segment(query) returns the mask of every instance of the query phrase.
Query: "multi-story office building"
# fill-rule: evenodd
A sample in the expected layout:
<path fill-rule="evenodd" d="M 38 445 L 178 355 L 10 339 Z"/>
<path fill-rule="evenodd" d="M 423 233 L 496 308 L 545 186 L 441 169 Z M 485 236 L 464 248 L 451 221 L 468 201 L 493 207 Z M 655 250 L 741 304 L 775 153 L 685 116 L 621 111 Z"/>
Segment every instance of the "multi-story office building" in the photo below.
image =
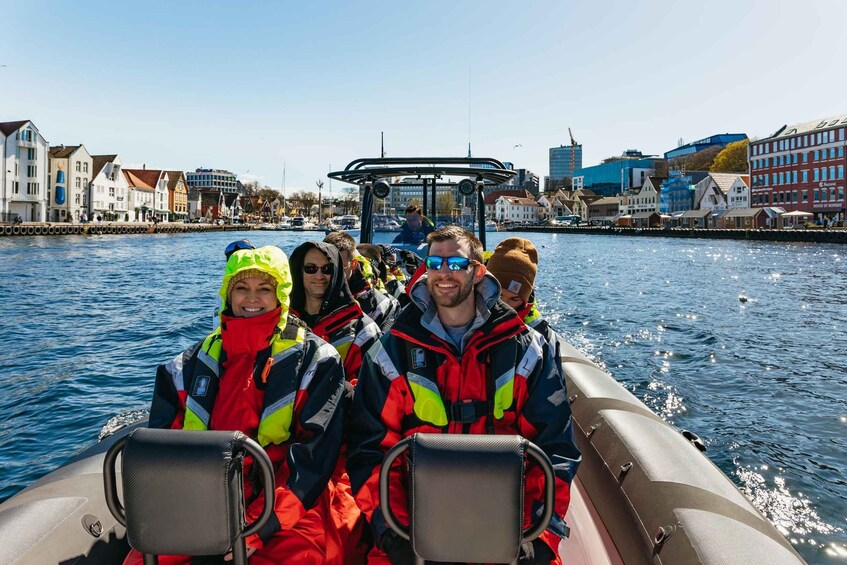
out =
<path fill-rule="evenodd" d="M 0 123 L 0 200 L 0 221 L 11 221 L 19 217 L 22 221 L 45 221 L 47 217 L 48 157 L 48 143 L 30 120 Z"/>
<path fill-rule="evenodd" d="M 48 205 L 48 217 L 51 222 L 80 221 L 89 211 L 89 189 L 93 166 L 92 157 L 83 145 L 75 146 L 57 146 L 49 148 Z"/>
<path fill-rule="evenodd" d="M 689 143 L 680 146 L 665 153 L 664 156 L 666 160 L 671 160 L 689 155 L 716 146 L 724 147 L 730 143 L 738 141 L 742 141 L 748 138 L 746 134 L 740 133 L 734 134 L 725 133 L 721 134 L 717 134 Z"/>
<path fill-rule="evenodd" d="M 751 178 L 751 207 L 779 206 L 789 211 L 799 210 L 815 214 L 817 220 L 843 221 L 845 217 L 845 129 L 847 125 L 847 114 L 829 118 L 783 127 L 770 136 L 751 142 L 747 149 Z"/>
<path fill-rule="evenodd" d="M 656 162 L 662 160 L 655 156 L 645 156 L 638 150 L 628 150 L 619 158 L 610 159 L 599 165 L 577 169 L 573 181 L 573 189 L 578 190 L 582 188 L 591 190 L 595 194 L 603 197 L 619 195 L 633 189 L 637 190 L 642 187 L 646 179 L 655 174 Z"/>
<path fill-rule="evenodd" d="M 237 193 L 238 189 L 237 180 L 235 174 L 226 170 L 198 168 L 193 172 L 186 173 L 186 180 L 189 188 L 196 188 L 203 192 Z"/>
<path fill-rule="evenodd" d="M 406 207 L 413 201 L 423 205 L 423 185 L 420 179 L 404 179 L 403 181 L 393 184 L 390 192 L 384 203 L 379 201 L 374 203 L 375 211 L 384 212 L 378 206 L 384 204 L 385 212 L 402 214 Z M 463 201 L 458 192 L 457 183 L 452 182 L 448 183 L 440 183 L 436 184 L 437 198 L 444 194 L 449 194 L 451 199 L 451 207 L 461 206 Z M 432 184 L 428 186 L 426 207 L 430 216 L 435 216 L 431 209 L 431 198 Z"/>
<path fill-rule="evenodd" d="M 575 146 L 564 146 L 554 147 L 549 149 L 549 178 L 551 183 L 560 183 L 563 178 L 573 178 L 575 171 L 582 168 L 582 145 L 578 144 Z M 573 153 L 573 169 L 571 168 L 572 155 Z"/>

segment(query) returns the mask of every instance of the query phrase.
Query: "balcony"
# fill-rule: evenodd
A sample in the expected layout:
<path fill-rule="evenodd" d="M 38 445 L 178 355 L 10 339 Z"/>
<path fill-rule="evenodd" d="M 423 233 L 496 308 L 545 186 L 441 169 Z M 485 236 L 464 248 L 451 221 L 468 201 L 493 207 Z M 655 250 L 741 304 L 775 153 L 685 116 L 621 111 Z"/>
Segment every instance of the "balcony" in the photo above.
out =
<path fill-rule="evenodd" d="M 35 141 L 29 141 L 22 139 L 18 139 L 17 141 L 17 145 L 18 147 L 29 148 L 36 148 L 36 145 L 37 146 Z"/>

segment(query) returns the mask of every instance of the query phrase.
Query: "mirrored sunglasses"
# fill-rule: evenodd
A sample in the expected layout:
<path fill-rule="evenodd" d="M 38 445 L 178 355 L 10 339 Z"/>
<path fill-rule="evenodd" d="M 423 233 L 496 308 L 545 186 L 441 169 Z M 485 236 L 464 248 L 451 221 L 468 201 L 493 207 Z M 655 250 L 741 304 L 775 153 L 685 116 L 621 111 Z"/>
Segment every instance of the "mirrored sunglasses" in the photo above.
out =
<path fill-rule="evenodd" d="M 440 270 L 446 260 L 448 269 L 452 271 L 467 270 L 474 261 L 465 257 L 449 257 L 427 256 L 425 262 L 427 269 L 434 270 Z"/>

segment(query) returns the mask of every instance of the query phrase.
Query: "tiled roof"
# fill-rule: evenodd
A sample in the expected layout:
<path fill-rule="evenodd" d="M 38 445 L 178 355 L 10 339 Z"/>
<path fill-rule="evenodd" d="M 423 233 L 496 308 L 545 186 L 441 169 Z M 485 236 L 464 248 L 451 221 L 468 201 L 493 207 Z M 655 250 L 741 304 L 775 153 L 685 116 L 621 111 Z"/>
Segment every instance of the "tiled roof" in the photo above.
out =
<path fill-rule="evenodd" d="M 782 137 L 787 137 L 795 135 L 827 129 L 839 125 L 843 125 L 847 124 L 847 114 L 843 115 L 835 116 L 829 118 L 816 120 L 782 127 L 769 137 L 763 138 L 763 140 Z"/>
<path fill-rule="evenodd" d="M 122 171 L 130 187 L 139 189 L 144 190 L 155 190 L 154 186 L 151 186 L 147 184 L 130 170 L 123 169 Z"/>
<path fill-rule="evenodd" d="M 165 171 L 168 175 L 168 190 L 175 190 L 176 187 L 180 178 L 183 178 L 183 184 L 187 189 L 187 183 L 184 179 L 184 173 L 181 171 Z"/>
<path fill-rule="evenodd" d="M 620 205 L 620 199 L 616 197 L 604 197 L 594 201 L 589 204 L 593 206 L 602 205 L 610 205 L 615 204 Z"/>
<path fill-rule="evenodd" d="M 532 194 L 523 189 L 519 190 L 505 190 L 493 191 L 485 196 L 484 201 L 486 205 L 493 205 L 499 197 L 503 196 L 514 197 L 531 198 Z"/>
<path fill-rule="evenodd" d="M 737 217 L 754 217 L 759 214 L 763 212 L 763 208 L 734 208 L 736 209 L 731 209 L 723 216 L 724 218 Z"/>
<path fill-rule="evenodd" d="M 93 155 L 92 158 L 93 165 L 92 178 L 96 178 L 99 173 L 100 173 L 107 163 L 114 161 L 117 157 L 117 155 Z"/>
<path fill-rule="evenodd" d="M 75 146 L 55 146 L 49 148 L 49 153 L 51 157 L 56 158 L 66 158 L 73 154 L 78 148 L 79 150 L 80 145 Z"/>
<path fill-rule="evenodd" d="M 732 185 L 738 177 L 738 173 L 709 173 L 709 175 L 724 195 L 728 193 Z"/>
<path fill-rule="evenodd" d="M 22 121 L 4 122 L 0 122 L 0 132 L 7 136 L 16 131 L 31 121 L 29 120 L 24 120 Z"/>
<path fill-rule="evenodd" d="M 162 170 L 148 169 L 124 169 L 126 173 L 129 172 L 142 181 L 145 185 L 155 189 L 163 172 Z"/>

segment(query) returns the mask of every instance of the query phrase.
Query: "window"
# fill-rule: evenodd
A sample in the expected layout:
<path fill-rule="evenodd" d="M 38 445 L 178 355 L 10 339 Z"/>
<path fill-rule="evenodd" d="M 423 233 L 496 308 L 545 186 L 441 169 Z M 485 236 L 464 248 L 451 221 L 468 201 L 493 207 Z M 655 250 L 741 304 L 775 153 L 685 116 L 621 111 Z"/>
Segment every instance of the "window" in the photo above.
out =
<path fill-rule="evenodd" d="M 829 178 L 830 180 L 834 180 L 836 178 L 835 175 L 835 166 L 830 166 L 829 169 Z"/>
<path fill-rule="evenodd" d="M 798 203 L 798 191 L 796 190 L 794 190 L 792 194 L 794 203 Z"/>
<path fill-rule="evenodd" d="M 31 160 L 36 160 L 37 158 L 37 149 L 35 148 L 28 148 L 27 153 L 28 151 L 28 159 Z"/>
<path fill-rule="evenodd" d="M 30 195 L 37 195 L 39 191 L 39 183 L 35 182 L 28 182 L 27 185 L 27 194 Z"/>
<path fill-rule="evenodd" d="M 81 172 L 81 164 L 80 162 L 76 162 L 75 166 L 75 170 L 78 172 Z"/>
<path fill-rule="evenodd" d="M 843 141 L 845 138 L 845 132 L 844 128 L 840 128 L 838 131 L 838 137 L 839 141 Z"/>
<path fill-rule="evenodd" d="M 809 202 L 808 201 L 808 190 L 804 190 L 803 192 L 802 190 L 802 201 L 805 203 Z"/>
<path fill-rule="evenodd" d="M 81 188 L 81 180 L 78 176 L 75 180 L 75 185 L 77 189 Z"/>
<path fill-rule="evenodd" d="M 813 169 L 813 181 L 818 181 L 820 180 L 820 176 L 819 169 L 815 168 L 817 169 Z"/>
<path fill-rule="evenodd" d="M 17 181 L 13 181 L 12 186 L 14 195 L 15 194 L 19 194 L 19 182 Z"/>
<path fill-rule="evenodd" d="M 839 179 L 843 179 L 844 177 L 844 165 L 839 165 L 838 168 L 838 174 L 837 178 Z"/>
<path fill-rule="evenodd" d="M 836 154 L 836 149 L 834 148 L 830 148 L 829 151 L 829 158 L 831 159 L 835 158 Z"/>
<path fill-rule="evenodd" d="M 809 171 L 806 170 L 802 171 L 802 181 L 803 183 L 807 183 L 808 181 L 808 172 Z"/>
<path fill-rule="evenodd" d="M 804 163 L 807 163 L 808 161 L 808 156 L 809 156 L 808 152 L 805 152 L 802 154 L 803 156 L 802 162 Z"/>
<path fill-rule="evenodd" d="M 839 149 L 838 150 L 837 155 L 839 158 L 844 157 L 844 147 L 842 146 L 837 148 Z"/>
<path fill-rule="evenodd" d="M 779 174 L 779 183 L 780 185 L 785 184 L 785 174 L 781 172 Z"/>
<path fill-rule="evenodd" d="M 814 153 L 814 161 L 816 161 L 820 160 L 820 152 L 819 150 L 815 150 Z"/>
<path fill-rule="evenodd" d="M 795 140 L 796 139 L 792 138 L 790 140 L 790 149 L 794 149 L 795 147 Z"/>
<path fill-rule="evenodd" d="M 792 160 L 793 164 L 797 164 L 798 162 L 798 154 L 795 153 L 793 156 Z"/>
<path fill-rule="evenodd" d="M 820 180 L 823 181 L 824 181 L 828 180 L 827 175 L 827 169 L 828 168 L 825 167 L 821 168 L 821 176 Z"/>
<path fill-rule="evenodd" d="M 793 171 L 792 176 L 792 182 L 796 184 L 798 182 L 798 178 L 797 171 Z"/>
<path fill-rule="evenodd" d="M 33 178 L 37 177 L 37 165 L 33 164 L 29 164 L 27 168 L 27 175 L 29 178 Z"/>
<path fill-rule="evenodd" d="M 83 172 L 88 173 L 89 167 L 87 162 L 83 163 Z"/>
<path fill-rule="evenodd" d="M 814 189 L 814 202 L 818 202 L 820 198 L 819 195 L 819 191 L 818 189 Z"/>

